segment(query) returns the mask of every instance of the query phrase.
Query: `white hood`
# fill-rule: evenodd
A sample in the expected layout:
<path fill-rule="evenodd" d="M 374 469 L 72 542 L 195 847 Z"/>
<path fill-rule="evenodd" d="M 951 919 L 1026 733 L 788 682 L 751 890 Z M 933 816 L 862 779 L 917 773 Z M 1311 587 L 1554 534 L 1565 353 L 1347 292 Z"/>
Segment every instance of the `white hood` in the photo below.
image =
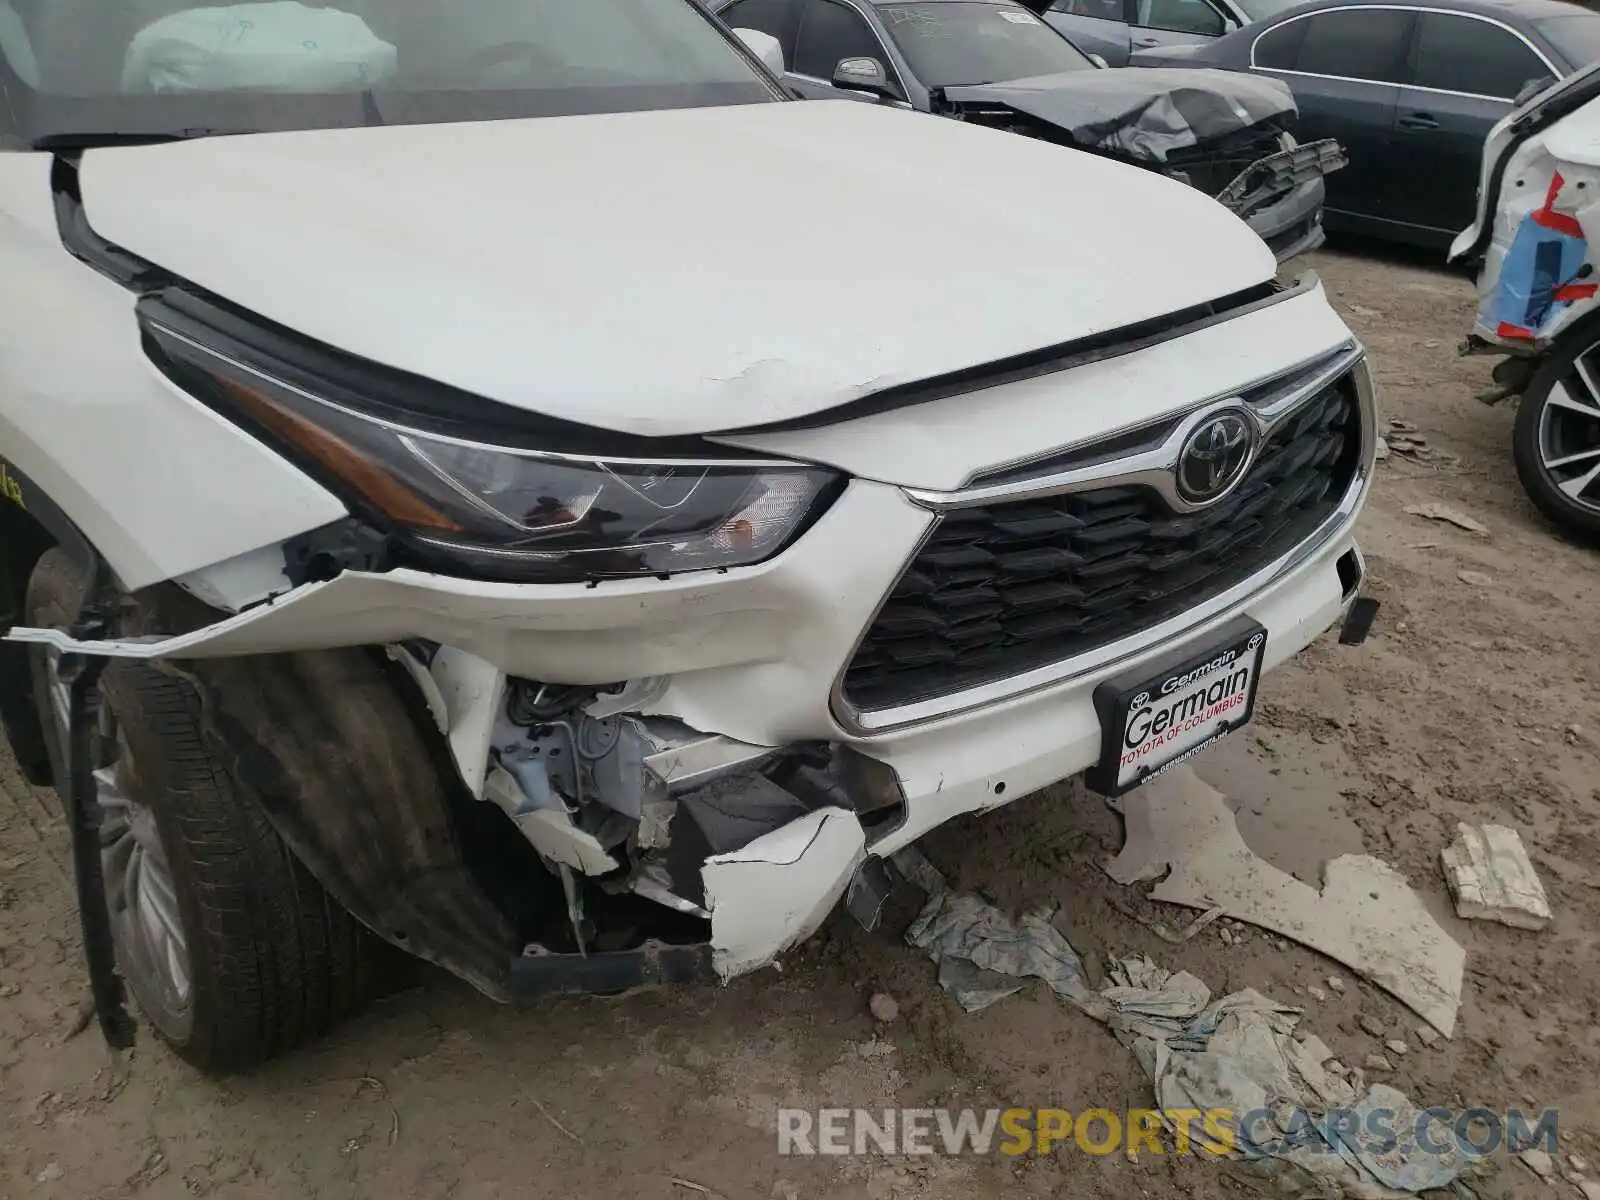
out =
<path fill-rule="evenodd" d="M 249 310 L 349 352 L 550 416 L 643 435 L 691 433 L 779 421 L 833 407 L 876 391 L 1120 327 L 1240 291 L 1272 277 L 1274 258 L 1248 227 L 1207 196 L 1155 174 L 1024 137 L 838 100 L 519 121 L 253 135 L 89 151 L 81 172 L 88 220 L 101 236 Z"/>

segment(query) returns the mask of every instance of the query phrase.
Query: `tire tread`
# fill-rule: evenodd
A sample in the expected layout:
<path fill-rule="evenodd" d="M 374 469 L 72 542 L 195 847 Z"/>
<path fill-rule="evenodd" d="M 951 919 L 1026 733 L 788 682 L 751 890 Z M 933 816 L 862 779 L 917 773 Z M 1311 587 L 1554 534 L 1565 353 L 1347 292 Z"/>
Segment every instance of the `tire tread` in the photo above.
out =
<path fill-rule="evenodd" d="M 125 660 L 108 665 L 102 686 L 133 753 L 145 799 L 152 806 L 173 873 L 189 943 L 195 1017 L 190 1037 L 173 1049 L 196 1067 L 213 1072 L 238 1072 L 294 1049 L 363 1010 L 374 996 L 372 965 L 383 945 L 327 894 L 273 828 L 260 807 L 241 789 L 202 733 L 200 696 L 186 679 L 148 664 Z M 41 558 L 27 591 L 30 618 L 67 625 L 85 585 L 67 555 L 54 549 Z"/>

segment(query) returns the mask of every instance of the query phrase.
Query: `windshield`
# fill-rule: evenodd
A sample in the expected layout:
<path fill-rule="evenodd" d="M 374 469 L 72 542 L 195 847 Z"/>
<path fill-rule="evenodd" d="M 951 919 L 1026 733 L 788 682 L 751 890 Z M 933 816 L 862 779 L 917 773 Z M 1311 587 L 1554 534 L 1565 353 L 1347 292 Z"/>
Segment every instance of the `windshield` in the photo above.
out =
<path fill-rule="evenodd" d="M 288 0 L 217 7 L 189 7 L 176 0 L 0 0 L 0 76 L 26 140 L 233 132 L 548 116 L 772 101 L 782 98 L 775 86 L 693 0 L 334 0 L 323 7 Z"/>
<path fill-rule="evenodd" d="M 929 88 L 973 85 L 1075 71 L 1095 69 L 1092 63 L 1063 37 L 1025 9 L 1014 5 L 936 0 L 932 2 L 888 5 L 879 9 L 888 30 L 917 77 Z"/>
<path fill-rule="evenodd" d="M 1600 16 L 1586 11 L 1579 11 L 1572 14 L 1538 20 L 1533 23 L 1538 32 L 1556 48 L 1574 68 L 1580 68 L 1600 60 Z"/>

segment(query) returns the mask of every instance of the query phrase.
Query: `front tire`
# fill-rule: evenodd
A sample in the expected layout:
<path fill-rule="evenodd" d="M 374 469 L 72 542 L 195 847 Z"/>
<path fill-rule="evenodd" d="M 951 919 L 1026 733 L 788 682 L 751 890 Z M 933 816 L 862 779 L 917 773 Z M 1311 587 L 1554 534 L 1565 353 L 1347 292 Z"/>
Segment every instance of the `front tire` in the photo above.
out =
<path fill-rule="evenodd" d="M 326 1032 L 370 1003 L 381 943 L 326 894 L 279 838 L 255 803 L 236 788 L 228 767 L 201 733 L 199 696 L 183 678 L 146 663 L 112 659 L 100 680 L 102 719 L 95 747 L 96 777 L 102 812 L 102 857 L 119 970 L 147 1020 L 183 1059 L 204 1071 L 218 1073 L 247 1069 Z M 59 548 L 42 557 L 30 578 L 26 601 L 28 623 L 65 629 L 77 615 L 88 585 L 81 569 Z M 54 652 L 35 646 L 32 661 L 33 688 L 58 786 L 65 778 L 65 696 Z"/>
<path fill-rule="evenodd" d="M 1561 338 L 1533 376 L 1523 394 L 1513 430 L 1513 453 L 1518 476 L 1534 505 L 1567 534 L 1586 543 L 1600 543 L 1600 313 L 1579 322 Z"/>

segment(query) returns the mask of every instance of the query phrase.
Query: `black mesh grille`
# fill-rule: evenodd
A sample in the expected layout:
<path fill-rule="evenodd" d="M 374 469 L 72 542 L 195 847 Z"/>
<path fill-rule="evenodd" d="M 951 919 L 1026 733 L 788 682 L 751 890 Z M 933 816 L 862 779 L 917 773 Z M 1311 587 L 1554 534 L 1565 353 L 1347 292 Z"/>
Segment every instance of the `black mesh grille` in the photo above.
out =
<path fill-rule="evenodd" d="M 1127 486 L 954 511 L 944 519 L 901 579 L 859 648 L 845 678 L 846 697 L 858 709 L 872 710 L 917 702 L 1064 660 L 1170 619 L 1235 585 L 1307 538 L 1335 509 L 1357 474 L 1360 454 L 1360 414 L 1349 377 L 1323 391 L 1273 432 L 1243 484 L 1223 503 L 1195 514 L 1174 515 L 1151 488 Z"/>

